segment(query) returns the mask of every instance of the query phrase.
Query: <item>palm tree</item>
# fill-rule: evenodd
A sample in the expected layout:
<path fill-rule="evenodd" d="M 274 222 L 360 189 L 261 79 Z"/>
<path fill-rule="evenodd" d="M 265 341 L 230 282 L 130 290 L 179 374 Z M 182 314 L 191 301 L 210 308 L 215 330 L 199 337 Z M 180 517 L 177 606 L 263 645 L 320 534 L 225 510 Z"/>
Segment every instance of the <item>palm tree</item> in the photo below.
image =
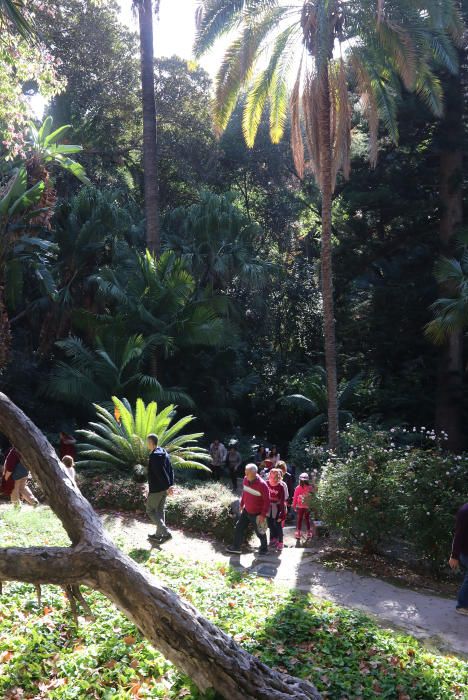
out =
<path fill-rule="evenodd" d="M 259 226 L 253 223 L 236 207 L 234 194 L 230 193 L 220 195 L 206 191 L 201 193 L 199 202 L 186 207 L 179 207 L 171 211 L 164 223 L 166 236 L 170 248 L 178 253 L 186 261 L 200 288 L 207 286 L 212 290 L 225 291 L 237 282 L 251 289 L 260 290 L 267 282 L 270 265 L 256 254 L 259 235 Z"/>
<path fill-rule="evenodd" d="M 157 137 L 157 121 L 155 97 L 154 74 L 153 16 L 153 5 L 152 0 L 133 0 L 133 5 L 138 13 L 140 36 L 140 60 L 143 116 L 143 154 L 144 176 L 144 201 L 146 224 L 146 237 L 147 247 L 152 253 L 159 254 L 160 242 L 159 183 Z M 160 3 L 156 0 L 156 12 Z"/>
<path fill-rule="evenodd" d="M 203 437 L 203 433 L 186 434 L 181 431 L 195 419 L 193 415 L 186 416 L 174 423 L 175 405 L 170 405 L 159 412 L 157 402 L 151 402 L 146 407 L 142 399 L 137 399 L 134 412 L 127 400 L 119 400 L 115 395 L 112 399 L 114 407 L 114 416 L 103 406 L 95 405 L 98 421 L 90 423 L 90 430 L 81 430 L 76 433 L 86 441 L 78 446 L 80 457 L 79 466 L 121 470 L 132 473 L 136 477 L 141 477 L 141 467 L 145 472 L 148 465 L 148 451 L 146 445 L 147 435 L 151 433 L 158 435 L 160 445 L 169 453 L 175 468 L 189 468 L 210 471 L 202 462 L 210 462 L 211 458 L 206 450 L 197 445 L 198 438 Z"/>
<path fill-rule="evenodd" d="M 417 92 L 436 115 L 442 114 L 442 99 L 440 83 L 432 69 L 434 56 L 451 71 L 456 71 L 456 54 L 450 38 L 460 36 L 460 22 L 453 0 L 396 0 L 390 3 L 386 0 L 201 0 L 197 14 L 198 31 L 195 46 L 196 56 L 208 51 L 220 36 L 235 32 L 235 37 L 226 52 L 217 76 L 214 120 L 218 131 L 225 130 L 241 91 L 247 89 L 243 119 L 243 131 L 248 146 L 253 145 L 264 109 L 269 106 L 270 134 L 274 143 L 281 140 L 290 108 L 292 151 L 297 172 L 302 177 L 307 167 L 312 171 L 322 193 L 321 273 L 328 403 L 328 431 L 330 448 L 336 449 L 338 442 L 337 366 L 333 290 L 331 223 L 333 193 L 338 172 L 348 175 L 350 166 L 351 122 L 350 88 L 357 91 L 369 125 L 369 146 L 371 163 L 376 162 L 379 123 L 381 119 L 394 142 L 398 140 L 397 105 L 403 88 Z M 290 83 L 294 86 L 288 101 Z"/>
<path fill-rule="evenodd" d="M 158 400 L 167 403 L 176 401 L 187 406 L 192 406 L 194 402 L 185 393 L 177 389 L 164 389 L 156 379 L 145 372 L 144 368 L 148 363 L 149 349 L 148 342 L 140 335 L 128 336 L 114 328 L 109 329 L 96 338 L 93 347 L 89 347 L 78 337 L 71 337 L 56 343 L 65 355 L 68 361 L 60 361 L 55 364 L 44 388 L 45 395 L 55 400 L 86 409 L 94 403 L 103 403 L 110 400 L 113 393 L 118 392 L 134 402 L 139 396 L 146 400 Z"/>
<path fill-rule="evenodd" d="M 107 300 L 115 303 L 121 317 L 125 319 L 126 327 L 144 335 L 151 357 L 151 373 L 156 379 L 160 373 L 159 359 L 196 346 L 215 346 L 221 343 L 225 329 L 222 311 L 223 299 L 216 299 L 213 295 L 197 293 L 195 280 L 184 262 L 171 251 L 165 251 L 158 259 L 148 251 L 144 255 L 136 253 L 125 268 L 116 269 L 106 268 L 96 278 L 102 293 Z"/>
<path fill-rule="evenodd" d="M 294 394 L 283 397 L 280 402 L 297 409 L 301 412 L 311 417 L 295 434 L 294 439 L 303 440 L 320 433 L 327 421 L 327 390 L 326 373 L 323 367 L 317 366 L 305 377 L 303 384 L 303 392 L 299 394 Z M 338 395 L 338 417 L 340 427 L 351 421 L 352 417 L 349 407 L 355 396 L 355 391 L 362 379 L 362 375 L 358 374 L 339 388 Z"/>

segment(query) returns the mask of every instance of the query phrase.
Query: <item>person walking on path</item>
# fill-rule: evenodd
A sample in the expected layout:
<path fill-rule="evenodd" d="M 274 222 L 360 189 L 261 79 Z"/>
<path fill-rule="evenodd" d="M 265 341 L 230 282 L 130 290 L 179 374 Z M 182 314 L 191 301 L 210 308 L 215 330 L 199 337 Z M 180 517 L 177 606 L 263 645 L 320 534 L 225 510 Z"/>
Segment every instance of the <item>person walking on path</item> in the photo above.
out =
<path fill-rule="evenodd" d="M 449 560 L 449 564 L 452 570 L 456 570 L 461 566 L 465 569 L 464 579 L 459 591 L 456 610 L 459 614 L 468 615 L 468 503 L 465 503 L 459 510 L 456 517 L 456 523 L 451 555 Z"/>
<path fill-rule="evenodd" d="M 302 526 L 304 520 L 307 528 L 307 539 L 311 539 L 314 533 L 310 519 L 310 506 L 308 502 L 311 495 L 314 491 L 314 487 L 309 484 L 309 475 L 305 472 L 300 475 L 299 484 L 295 489 L 293 501 L 293 507 L 297 514 L 297 523 L 295 536 L 296 540 L 300 540 L 301 536 Z"/>
<path fill-rule="evenodd" d="M 240 453 L 237 449 L 235 444 L 231 444 L 229 448 L 226 458 L 226 462 L 230 475 L 233 490 L 237 493 L 237 480 L 238 470 L 241 464 L 242 460 Z"/>
<path fill-rule="evenodd" d="M 227 452 L 226 448 L 222 442 L 217 438 L 211 443 L 209 448 L 209 452 L 212 459 L 212 463 L 211 468 L 212 468 L 213 476 L 216 481 L 219 481 L 221 476 L 221 470 L 226 460 Z"/>
<path fill-rule="evenodd" d="M 39 503 L 30 489 L 28 485 L 29 471 L 21 462 L 21 455 L 15 448 L 11 448 L 6 457 L 4 468 L 4 478 L 5 482 L 9 482 L 10 478 L 14 483 L 10 496 L 11 502 L 19 507 L 23 499 L 29 504 L 35 506 Z"/>
<path fill-rule="evenodd" d="M 156 529 L 155 534 L 147 536 L 150 542 L 161 544 L 172 538 L 172 535 L 166 526 L 165 521 L 165 504 L 168 495 L 172 495 L 174 483 L 174 473 L 168 453 L 162 448 L 158 446 L 158 436 L 150 433 L 147 437 L 147 445 L 150 452 L 148 468 L 148 496 L 146 506 L 146 511 L 149 518 L 155 525 Z"/>
<path fill-rule="evenodd" d="M 281 469 L 282 473 L 283 482 L 284 482 L 287 488 L 288 492 L 288 496 L 287 505 L 291 508 L 293 499 L 294 491 L 294 480 L 292 474 L 288 471 L 286 462 L 280 460 L 277 465 L 277 469 Z"/>
<path fill-rule="evenodd" d="M 269 473 L 267 485 L 269 490 L 270 504 L 267 519 L 270 532 L 270 546 L 274 547 L 278 552 L 282 551 L 284 546 L 283 541 L 283 523 L 286 513 L 287 489 L 286 485 L 282 480 L 282 473 L 280 469 L 272 468 Z"/>
<path fill-rule="evenodd" d="M 267 516 L 270 506 L 270 499 L 268 486 L 258 475 L 258 469 L 255 464 L 251 463 L 246 465 L 242 493 L 240 501 L 240 516 L 236 526 L 233 546 L 227 548 L 227 552 L 235 554 L 240 554 L 243 541 L 249 524 L 253 525 L 260 542 L 259 554 L 265 554 L 268 552 L 266 532 L 267 528 Z"/>

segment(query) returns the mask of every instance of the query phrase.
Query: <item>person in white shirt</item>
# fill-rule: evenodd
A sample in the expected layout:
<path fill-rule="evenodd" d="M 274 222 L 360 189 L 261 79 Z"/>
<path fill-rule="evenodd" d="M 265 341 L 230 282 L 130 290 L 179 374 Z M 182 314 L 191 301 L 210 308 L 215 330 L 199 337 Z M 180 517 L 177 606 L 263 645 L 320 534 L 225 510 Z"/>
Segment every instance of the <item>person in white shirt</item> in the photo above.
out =
<path fill-rule="evenodd" d="M 209 451 L 212 461 L 211 467 L 213 474 L 214 479 L 218 481 L 221 476 L 221 470 L 226 460 L 227 454 L 226 448 L 222 442 L 217 438 L 210 445 Z"/>

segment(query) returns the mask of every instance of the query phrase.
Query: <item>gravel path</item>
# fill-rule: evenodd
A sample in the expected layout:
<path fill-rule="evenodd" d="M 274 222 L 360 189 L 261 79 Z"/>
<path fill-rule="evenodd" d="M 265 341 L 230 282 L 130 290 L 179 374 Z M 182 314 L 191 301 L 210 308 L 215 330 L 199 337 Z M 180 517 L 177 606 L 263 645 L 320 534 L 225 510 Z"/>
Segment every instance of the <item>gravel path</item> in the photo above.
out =
<path fill-rule="evenodd" d="M 173 531 L 174 538 L 163 546 L 164 550 L 196 561 L 211 562 L 226 562 L 234 567 L 244 569 L 272 579 L 280 585 L 309 592 L 318 597 L 333 601 L 346 607 L 359 609 L 373 616 L 378 622 L 406 631 L 435 649 L 468 655 L 468 618 L 455 613 L 455 601 L 434 595 L 430 595 L 398 587 L 376 578 L 363 576 L 347 570 L 335 571 L 325 567 L 317 561 L 320 551 L 320 539 L 309 548 L 296 548 L 292 528 L 286 528 L 285 547 L 281 555 L 271 553 L 266 556 L 258 557 L 253 550 L 239 556 L 226 554 L 222 545 L 208 538 L 203 538 L 188 532 Z M 150 550 L 147 536 L 151 530 L 150 525 L 143 521 L 118 514 L 107 514 L 102 517 L 115 542 L 128 550 Z"/>

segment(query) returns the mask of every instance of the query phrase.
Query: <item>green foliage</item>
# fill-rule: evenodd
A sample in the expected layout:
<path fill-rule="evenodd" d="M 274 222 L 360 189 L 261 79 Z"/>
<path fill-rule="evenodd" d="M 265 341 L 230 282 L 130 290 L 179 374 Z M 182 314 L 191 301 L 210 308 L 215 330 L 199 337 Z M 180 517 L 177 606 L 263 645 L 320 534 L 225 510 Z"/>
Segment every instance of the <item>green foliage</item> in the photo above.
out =
<path fill-rule="evenodd" d="M 149 355 L 150 343 L 140 335 L 126 337 L 122 334 L 116 334 L 116 329 L 109 329 L 100 336 L 95 338 L 93 347 L 89 347 L 78 337 L 70 337 L 55 344 L 64 352 L 66 361 L 57 361 L 44 386 L 45 395 L 59 401 L 86 409 L 90 408 L 91 404 L 108 401 L 113 392 L 124 394 L 133 402 L 140 396 L 147 400 L 178 401 L 187 406 L 192 404 L 191 399 L 181 391 L 163 388 L 157 379 L 144 371 Z"/>
<path fill-rule="evenodd" d="M 256 290 L 262 289 L 266 284 L 271 266 L 257 256 L 258 240 L 261 234 L 259 227 L 246 216 L 237 205 L 233 194 L 218 195 L 205 191 L 200 194 L 200 201 L 187 208 L 178 208 L 172 211 L 165 221 L 166 234 L 170 247 L 179 253 L 187 263 L 202 287 L 207 286 L 216 290 L 226 290 L 235 285 L 239 285 Z"/>
<path fill-rule="evenodd" d="M 316 366 L 300 381 L 302 393 L 285 396 L 280 401 L 306 415 L 313 416 L 309 421 L 296 432 L 295 439 L 300 441 L 320 433 L 327 420 L 327 395 L 326 372 L 322 367 Z M 341 386 L 338 392 L 338 415 L 341 427 L 352 420 L 352 413 L 347 409 L 352 403 L 355 396 L 355 392 L 362 378 L 359 374 Z"/>
<path fill-rule="evenodd" d="M 66 133 L 71 127 L 71 125 L 64 125 L 53 131 L 52 132 L 53 118 L 49 115 L 38 129 L 33 122 L 30 122 L 25 146 L 31 153 L 33 158 L 41 164 L 48 165 L 56 165 L 68 172 L 77 178 L 84 184 L 89 185 L 90 181 L 86 174 L 82 165 L 70 158 L 71 155 L 82 151 L 82 146 L 69 144 L 68 142 L 64 144 L 60 143 L 63 139 Z"/>
<path fill-rule="evenodd" d="M 95 181 L 103 185 L 124 186 L 134 190 L 142 169 L 139 161 L 142 135 L 141 116 L 141 103 L 139 97 L 139 71 L 137 35 L 120 21 L 118 4 L 110 0 L 99 2 L 87 0 L 63 0 L 52 8 L 44 2 L 36 14 L 36 24 L 42 40 L 48 46 L 52 47 L 58 65 L 56 69 L 65 88 L 48 105 L 47 110 L 57 123 L 73 124 L 75 139 L 84 146 L 82 162 Z M 59 191 L 64 189 L 68 197 L 73 184 L 68 178 L 60 178 Z"/>
<path fill-rule="evenodd" d="M 82 493 L 96 509 L 107 509 L 128 512 L 141 512 L 145 510 L 146 496 L 141 484 L 136 483 L 134 479 L 124 476 L 117 470 L 113 471 L 109 468 L 104 468 L 99 476 L 88 475 L 88 471 L 92 472 L 92 468 L 79 472 L 78 483 Z M 146 466 L 144 470 L 146 480 Z"/>
<path fill-rule="evenodd" d="M 452 333 L 465 330 L 468 326 L 468 231 L 464 230 L 457 235 L 458 256 L 453 258 L 441 258 L 436 262 L 435 271 L 435 276 L 438 283 L 446 292 L 444 297 L 437 299 L 431 306 L 434 316 L 433 320 L 426 326 L 426 334 L 433 342 L 439 345 L 443 344 Z"/>
<path fill-rule="evenodd" d="M 450 700 L 464 695 L 468 686 L 467 667 L 463 660 L 428 651 L 414 639 L 382 628 L 362 613 L 350 611 L 297 592 L 286 591 L 257 576 L 234 571 L 224 565 L 192 563 L 161 553 L 147 557 L 147 549 L 130 552 L 136 559 L 145 554 L 146 565 L 160 580 L 198 608 L 206 616 L 267 665 L 311 680 L 328 697 L 359 697 L 370 700 L 379 695 L 391 698 L 405 695 L 415 700 Z M 5 696 L 21 689 L 24 698 L 35 697 L 39 691 L 52 700 L 70 700 L 87 696 L 92 692 L 99 698 L 117 697 L 127 700 L 136 696 L 173 699 L 184 697 L 190 700 L 214 700 L 212 694 L 200 695 L 189 680 L 183 676 L 144 640 L 133 625 L 102 595 L 87 590 L 86 594 L 96 616 L 95 622 L 81 620 L 78 631 L 71 621 L 67 603 L 59 588 L 48 586 L 43 589 L 44 607 L 39 610 L 32 585 L 10 583 L 0 602 L 0 656 L 3 672 L 0 676 L 0 693 Z M 1 529 L 0 544 L 24 544 L 23 511 L 15 526 Z M 54 538 L 47 525 L 49 544 L 65 544 L 60 530 Z M 29 534 L 28 543 L 45 543 L 39 529 Z"/>
<path fill-rule="evenodd" d="M 349 450 L 344 458 L 337 458 L 325 464 L 320 482 L 318 495 L 322 517 L 346 537 L 368 549 L 377 548 L 383 541 L 396 537 L 402 538 L 414 546 L 415 556 L 428 564 L 435 574 L 445 567 L 449 555 L 457 509 L 466 499 L 466 480 L 468 476 L 468 457 L 450 455 L 443 448 L 444 439 L 438 439 L 434 431 L 422 430 L 393 429 L 389 432 L 378 432 L 355 426 L 345 436 Z"/>
<path fill-rule="evenodd" d="M 145 438 L 151 433 L 158 435 L 159 445 L 167 451 L 175 468 L 190 468 L 210 471 L 202 462 L 210 462 L 208 451 L 196 445 L 203 433 L 186 434 L 182 432 L 186 426 L 196 419 L 190 414 L 174 422 L 175 406 L 170 405 L 160 411 L 155 401 L 145 405 L 142 399 L 137 399 L 134 411 L 127 400 L 120 401 L 116 396 L 112 399 L 118 419 L 102 406 L 95 405 L 98 421 L 90 423 L 91 430 L 76 431 L 83 440 L 79 445 L 80 460 L 78 465 L 82 467 L 99 467 L 117 469 L 129 475 L 136 465 L 148 466 L 148 451 Z"/>
<path fill-rule="evenodd" d="M 219 483 L 177 488 L 175 493 L 168 500 L 166 504 L 166 512 L 167 522 L 172 525 L 205 535 L 210 534 L 222 542 L 231 542 L 235 523 L 232 505 L 238 501 L 229 488 Z"/>

